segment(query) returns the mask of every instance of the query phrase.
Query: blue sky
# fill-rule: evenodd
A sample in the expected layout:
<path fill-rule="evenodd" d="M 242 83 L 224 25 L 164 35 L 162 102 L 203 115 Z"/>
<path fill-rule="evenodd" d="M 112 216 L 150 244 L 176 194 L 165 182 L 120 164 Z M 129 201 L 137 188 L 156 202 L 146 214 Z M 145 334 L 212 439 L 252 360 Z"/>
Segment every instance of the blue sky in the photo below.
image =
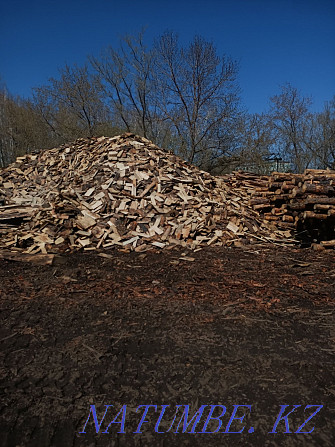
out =
<path fill-rule="evenodd" d="M 249 111 L 261 113 L 266 110 L 269 97 L 279 92 L 279 86 L 288 81 L 305 95 L 311 95 L 314 101 L 313 110 L 321 110 L 326 100 L 330 100 L 335 94 L 335 0 L 178 0 L 93 0 L 0 0 L 0 77 L 12 94 L 18 94 L 26 97 L 30 95 L 32 87 L 45 84 L 50 77 L 57 77 L 57 70 L 66 64 L 83 64 L 88 54 L 98 54 L 103 47 L 117 45 L 119 36 L 135 33 L 146 27 L 146 40 L 149 42 L 167 29 L 177 32 L 184 43 L 188 42 L 196 33 L 214 42 L 219 53 L 227 54 L 240 63 L 239 81 L 242 91 L 242 102 Z"/>

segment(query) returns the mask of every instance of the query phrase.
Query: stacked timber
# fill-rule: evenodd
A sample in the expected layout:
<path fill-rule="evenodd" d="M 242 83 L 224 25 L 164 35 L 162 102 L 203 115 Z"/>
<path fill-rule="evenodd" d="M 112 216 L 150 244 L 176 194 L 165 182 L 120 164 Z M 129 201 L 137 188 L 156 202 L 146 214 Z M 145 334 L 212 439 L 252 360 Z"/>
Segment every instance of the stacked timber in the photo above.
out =
<path fill-rule="evenodd" d="M 0 247 L 29 254 L 65 252 L 82 249 L 89 250 L 117 247 L 127 250 L 144 251 L 154 247 L 161 248 L 176 245 L 196 249 L 201 246 L 238 244 L 253 240 L 268 240 L 282 242 L 288 236 L 279 229 L 269 228 L 257 211 L 248 206 L 249 196 L 243 190 L 233 189 L 223 181 L 185 162 L 173 154 L 159 148 L 147 139 L 131 134 L 125 134 L 117 137 L 79 139 L 73 143 L 39 153 L 18 158 L 15 163 L 0 172 L 0 188 L 3 198 L 0 207 Z"/>
<path fill-rule="evenodd" d="M 302 230 L 315 237 L 315 241 L 321 242 L 324 247 L 335 247 L 335 232 L 334 228 L 335 214 L 335 171 L 325 170 L 314 170 L 310 169 L 301 174 L 283 173 L 275 172 L 268 176 L 259 176 L 255 174 L 240 172 L 236 172 L 227 177 L 227 181 L 232 188 L 246 191 L 249 196 L 249 205 L 259 213 L 264 222 L 270 222 L 274 228 L 290 231 L 291 236 L 296 236 L 297 232 Z M 322 237 L 333 238 L 329 240 L 322 240 Z"/>

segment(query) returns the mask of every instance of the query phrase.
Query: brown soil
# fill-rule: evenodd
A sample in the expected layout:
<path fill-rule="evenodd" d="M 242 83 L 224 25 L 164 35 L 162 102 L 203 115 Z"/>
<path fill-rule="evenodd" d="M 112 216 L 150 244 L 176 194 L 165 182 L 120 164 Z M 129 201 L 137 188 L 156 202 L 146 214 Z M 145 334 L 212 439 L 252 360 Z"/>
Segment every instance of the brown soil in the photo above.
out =
<path fill-rule="evenodd" d="M 0 286 L 1 308 L 0 342 L 1 350 L 0 374 L 1 400 L 0 446 L 180 446 L 335 446 L 335 369 L 334 364 L 335 342 L 335 270 L 334 253 L 278 247 L 272 248 L 254 245 L 243 248 L 212 248 L 185 255 L 196 260 L 180 260 L 183 252 L 175 250 L 142 254 L 111 251 L 108 258 L 84 253 L 57 257 L 53 266 L 36 266 L 32 264 L 0 261 Z M 224 405 L 228 408 L 220 431 L 224 431 L 235 405 L 252 405 L 252 410 L 241 423 L 234 420 L 230 431 L 237 431 L 246 426 L 242 434 L 209 434 L 155 433 L 154 427 L 162 405 L 168 405 L 166 432 L 177 405 L 190 405 L 193 414 L 201 405 Z M 109 434 L 96 434 L 92 418 L 87 425 L 85 434 L 79 435 L 89 414 L 90 404 L 95 404 L 100 419 L 107 404 L 115 405 L 100 431 L 104 430 L 122 406 L 127 403 L 126 434 L 117 434 L 121 424 L 112 424 Z M 286 434 L 284 421 L 278 423 L 277 434 L 269 434 L 283 404 L 301 406 L 289 419 L 291 432 L 295 431 L 312 412 L 305 405 L 324 405 L 321 410 L 301 431 L 315 430 L 310 434 Z M 158 413 L 149 412 L 140 434 L 134 434 L 142 413 L 134 413 L 137 406 L 158 404 Z M 213 432 L 217 426 L 215 420 L 207 429 Z M 195 431 L 202 431 L 203 420 Z M 254 433 L 247 432 L 252 425 Z"/>

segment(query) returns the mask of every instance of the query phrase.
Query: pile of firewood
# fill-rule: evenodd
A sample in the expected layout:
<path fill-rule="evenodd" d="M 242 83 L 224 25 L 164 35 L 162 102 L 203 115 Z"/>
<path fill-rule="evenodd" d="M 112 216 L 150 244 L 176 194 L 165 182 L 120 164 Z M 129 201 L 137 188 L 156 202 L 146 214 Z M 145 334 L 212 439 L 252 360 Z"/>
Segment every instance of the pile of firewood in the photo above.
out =
<path fill-rule="evenodd" d="M 80 249 L 93 250 L 101 248 L 120 247 L 128 250 L 143 251 L 153 247 L 163 248 L 170 245 L 179 245 L 193 249 L 206 245 L 227 245 L 244 243 L 251 239 L 262 240 L 283 241 L 287 236 L 277 229 L 269 229 L 257 213 L 248 206 L 248 196 L 242 191 L 232 189 L 223 181 L 185 162 L 171 153 L 160 149 L 147 139 L 130 134 L 125 134 L 119 137 L 80 139 L 69 145 L 18 158 L 16 162 L 0 172 L 0 189 L 3 197 L 0 209 L 0 246 L 12 250 L 22 251 L 29 254 L 63 252 Z"/>
<path fill-rule="evenodd" d="M 95 138 L 81 139 L 54 149 L 20 157 L 11 165 L 0 172 L 0 248 L 30 254 L 42 254 L 116 247 L 126 250 L 145 251 L 153 247 L 160 248 L 177 245 L 192 249 L 212 245 L 239 245 L 253 241 L 269 241 L 273 243 L 297 243 L 294 238 L 299 222 L 314 220 L 330 222 L 334 218 L 335 196 L 333 184 L 335 174 L 327 171 L 307 171 L 302 175 L 275 173 L 270 176 L 258 176 L 254 174 L 237 172 L 223 177 L 215 177 L 187 163 L 170 152 L 162 150 L 146 139 L 130 133 L 111 138 Z M 334 241 L 323 241 L 324 246 L 335 246 Z"/>
<path fill-rule="evenodd" d="M 253 174 L 241 172 L 236 172 L 229 176 L 226 176 L 226 180 L 232 188 L 245 190 L 249 197 L 249 205 L 260 214 L 261 218 L 270 223 L 276 228 L 290 231 L 292 236 L 296 236 L 302 233 L 309 235 L 326 248 L 335 247 L 335 172 L 327 170 L 315 170 L 309 169 L 302 174 L 280 173 L 275 172 L 270 176 L 260 176 Z M 329 240 L 321 240 L 324 236 L 333 237 Z"/>

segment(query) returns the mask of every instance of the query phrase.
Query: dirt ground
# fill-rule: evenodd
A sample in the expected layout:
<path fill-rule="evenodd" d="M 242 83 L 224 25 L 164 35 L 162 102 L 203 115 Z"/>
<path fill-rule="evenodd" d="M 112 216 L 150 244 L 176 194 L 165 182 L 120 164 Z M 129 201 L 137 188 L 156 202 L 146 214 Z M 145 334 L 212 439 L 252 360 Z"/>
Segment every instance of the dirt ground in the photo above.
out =
<path fill-rule="evenodd" d="M 316 252 L 306 249 L 251 245 L 244 248 L 209 248 L 193 253 L 174 250 L 141 254 L 110 251 L 105 258 L 92 252 L 57 257 L 52 267 L 0 260 L 0 286 L 1 310 L 0 343 L 1 348 L 0 379 L 1 410 L 0 447 L 83 446 L 335 446 L 335 271 L 334 252 Z M 205 415 L 190 434 L 192 424 L 182 433 L 182 406 L 176 418 L 177 405 L 189 405 L 189 420 L 203 404 L 207 415 L 212 405 L 225 405 L 219 433 L 198 433 L 217 430 L 219 422 L 212 419 L 204 430 Z M 138 405 L 158 405 L 149 411 L 140 433 L 134 435 L 144 410 L 136 412 Z M 99 422 L 107 406 L 111 404 L 97 434 L 90 406 L 94 404 Z M 282 418 L 273 429 L 282 405 L 288 405 L 283 415 L 300 405 L 286 420 Z M 317 408 L 307 405 L 323 405 L 322 409 L 299 431 L 312 433 L 294 433 Z M 157 430 L 165 433 L 155 433 L 155 426 L 163 405 L 169 405 Z M 115 423 L 103 434 L 112 420 L 121 422 L 123 417 L 125 434 L 118 434 L 123 425 Z M 229 427 L 235 405 L 251 405 L 251 413 L 247 407 L 239 407 Z M 219 416 L 223 407 L 216 407 L 213 417 Z M 244 428 L 242 433 L 229 433 Z M 126 405 L 126 414 L 120 411 Z"/>

